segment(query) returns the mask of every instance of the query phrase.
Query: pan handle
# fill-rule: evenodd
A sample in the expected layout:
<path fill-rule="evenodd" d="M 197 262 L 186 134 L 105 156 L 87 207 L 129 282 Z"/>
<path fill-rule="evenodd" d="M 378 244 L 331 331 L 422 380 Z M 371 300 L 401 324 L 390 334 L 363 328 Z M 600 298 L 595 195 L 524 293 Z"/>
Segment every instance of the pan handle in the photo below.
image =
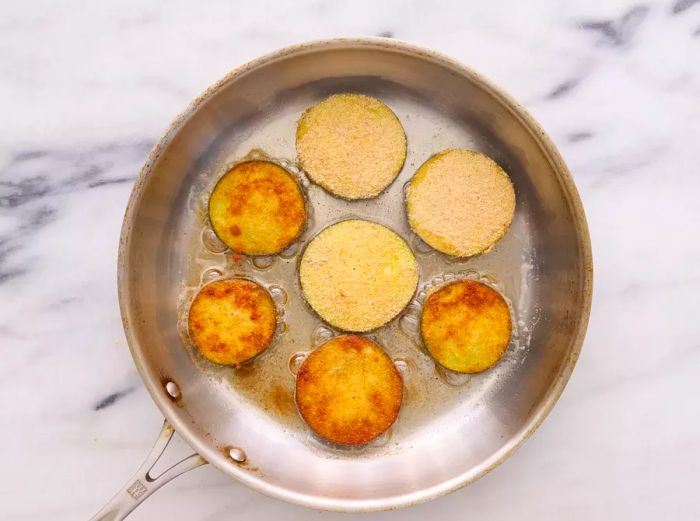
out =
<path fill-rule="evenodd" d="M 161 487 L 183 473 L 207 463 L 207 461 L 198 454 L 193 454 L 183 459 L 158 475 L 153 477 L 150 472 L 163 454 L 173 436 L 174 430 L 166 419 L 160 433 L 153 447 L 143 463 L 131 479 L 127 483 L 90 521 L 119 521 L 124 519 L 140 504 Z"/>

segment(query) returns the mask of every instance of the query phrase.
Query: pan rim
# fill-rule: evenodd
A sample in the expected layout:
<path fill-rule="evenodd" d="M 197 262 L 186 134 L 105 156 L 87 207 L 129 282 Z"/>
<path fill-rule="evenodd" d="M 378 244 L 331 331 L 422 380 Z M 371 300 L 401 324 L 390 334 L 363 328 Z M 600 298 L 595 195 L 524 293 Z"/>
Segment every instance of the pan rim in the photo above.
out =
<path fill-rule="evenodd" d="M 592 252 L 587 222 L 580 197 L 569 170 L 553 142 L 534 118 L 511 96 L 469 67 L 443 54 L 404 41 L 378 37 L 355 37 L 317 40 L 284 47 L 255 59 L 233 69 L 199 95 L 170 124 L 164 134 L 150 151 L 133 187 L 126 209 L 120 236 L 117 270 L 118 299 L 124 331 L 131 354 L 140 376 L 159 410 L 192 448 L 226 475 L 233 477 L 255 490 L 272 497 L 315 509 L 349 512 L 366 512 L 395 509 L 429 501 L 472 483 L 503 462 L 534 433 L 559 399 L 572 373 L 582 349 L 591 310 L 593 276 Z M 209 446 L 192 431 L 175 404 L 170 401 L 149 374 L 141 348 L 132 333 L 129 323 L 130 292 L 128 282 L 130 241 L 134 218 L 140 205 L 142 192 L 155 163 L 193 112 L 216 93 L 224 84 L 257 68 L 286 57 L 329 49 L 337 50 L 343 48 L 367 48 L 402 53 L 433 62 L 467 78 L 489 93 L 527 129 L 553 168 L 572 212 L 578 237 L 582 303 L 575 332 L 572 339 L 572 348 L 552 385 L 519 431 L 505 444 L 479 465 L 434 486 L 402 494 L 373 499 L 332 498 L 291 491 L 283 486 L 273 485 L 245 469 L 230 465 L 215 448 Z"/>

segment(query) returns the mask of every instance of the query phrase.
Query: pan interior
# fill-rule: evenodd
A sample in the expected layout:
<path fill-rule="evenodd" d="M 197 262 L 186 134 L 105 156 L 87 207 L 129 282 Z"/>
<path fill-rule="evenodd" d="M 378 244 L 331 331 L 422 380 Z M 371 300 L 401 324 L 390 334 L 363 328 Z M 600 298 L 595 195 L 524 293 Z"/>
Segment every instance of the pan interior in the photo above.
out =
<path fill-rule="evenodd" d="M 129 342 L 141 375 L 162 411 L 196 450 L 222 470 L 267 493 L 302 504 L 331 509 L 371 509 L 398 506 L 426 499 L 476 478 L 500 460 L 525 437 L 554 403 L 576 359 L 589 306 L 588 241 L 576 193 L 553 153 L 517 110 L 476 76 L 441 58 L 401 45 L 368 41 L 342 41 L 300 47 L 265 58 L 233 73 L 191 106 L 157 147 L 135 189 L 125 223 L 120 265 L 120 299 Z M 317 439 L 302 422 L 293 403 L 294 370 L 305 353 L 337 332 L 324 325 L 303 301 L 297 277 L 298 258 L 311 237 L 331 223 L 355 216 L 388 225 L 409 243 L 419 263 L 420 279 L 416 297 L 403 314 L 368 336 L 384 346 L 404 375 L 405 395 L 399 418 L 388 434 L 360 449 L 335 448 Z M 298 174 L 308 199 L 310 220 L 299 241 L 281 255 L 268 258 L 242 258 L 223 250 L 211 232 L 206 213 L 207 199 L 217 180 L 232 164 L 249 157 L 272 158 L 295 172 L 295 123 L 306 108 L 333 93 L 358 92 L 379 98 L 397 114 L 408 135 L 408 156 L 399 177 L 376 199 L 352 202 L 336 199 Z M 517 206 L 514 222 L 504 239 L 485 255 L 464 259 L 452 259 L 427 248 L 408 228 L 404 207 L 404 186 L 420 165 L 434 153 L 452 146 L 477 150 L 494 158 L 509 174 L 515 186 Z M 422 348 L 416 328 L 419 307 L 427 289 L 453 277 L 476 277 L 498 288 L 508 300 L 513 315 L 514 336 L 503 360 L 492 370 L 473 376 L 456 375 L 438 368 Z M 260 282 L 272 293 L 280 311 L 280 324 L 270 349 L 238 370 L 208 363 L 191 348 L 186 337 L 186 311 L 201 284 L 225 276 L 244 276 Z M 226 457 L 224 447 L 241 446 L 249 459 L 241 466 Z M 171 402 L 162 383 L 171 380 L 179 385 L 183 397 Z"/>

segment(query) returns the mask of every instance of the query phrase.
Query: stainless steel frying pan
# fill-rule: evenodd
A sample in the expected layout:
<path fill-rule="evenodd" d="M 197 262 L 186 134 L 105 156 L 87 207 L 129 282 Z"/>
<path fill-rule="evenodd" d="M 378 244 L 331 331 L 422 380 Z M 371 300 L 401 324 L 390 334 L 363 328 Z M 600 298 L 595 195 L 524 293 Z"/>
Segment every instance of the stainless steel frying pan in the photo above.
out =
<path fill-rule="evenodd" d="M 472 482 L 502 461 L 535 430 L 559 397 L 575 365 L 585 333 L 591 301 L 592 263 L 586 219 L 572 179 L 556 149 L 535 121 L 516 102 L 469 69 L 441 55 L 403 43 L 381 39 L 339 39 L 286 48 L 236 69 L 195 100 L 174 122 L 150 154 L 134 188 L 124 220 L 118 265 L 120 306 L 127 340 L 143 381 L 166 419 L 164 429 L 147 461 L 125 487 L 94 519 L 121 520 L 152 492 L 182 472 L 207 462 L 251 487 L 270 496 L 311 507 L 345 511 L 365 511 L 394 508 L 428 500 Z M 330 223 L 354 215 L 387 224 L 409 242 L 418 258 L 421 280 L 415 299 L 400 317 L 371 334 L 395 360 L 404 377 L 405 398 L 398 421 L 387 435 L 363 448 L 351 450 L 325 444 L 309 431 L 293 407 L 294 371 L 304 354 L 334 333 L 302 302 L 297 275 L 298 254 L 311 237 Z M 403 188 L 418 166 L 433 153 L 449 147 L 475 148 L 493 157 L 511 175 L 517 194 L 516 218 L 505 238 L 490 253 L 457 261 L 431 250 L 411 233 L 404 214 Z M 380 98 L 396 112 L 408 135 L 408 158 L 399 178 L 377 199 L 361 202 L 340 201 L 307 181 L 295 165 L 294 137 L 297 119 L 305 108 L 334 92 L 362 92 Z M 254 156 L 270 157 L 297 173 L 307 195 L 311 218 L 301 239 L 282 255 L 268 258 L 242 258 L 224 250 L 209 228 L 205 208 L 212 186 L 232 163 Z M 491 371 L 466 377 L 439 369 L 423 349 L 416 331 L 416 319 L 426 291 L 450 278 L 479 278 L 499 288 L 509 300 L 516 329 L 505 358 Z M 274 343 L 264 354 L 239 370 L 207 363 L 190 347 L 185 326 L 188 305 L 201 284 L 227 275 L 253 278 L 268 288 L 278 304 L 280 319 Z M 197 452 L 157 477 L 149 473 L 175 429 Z"/>

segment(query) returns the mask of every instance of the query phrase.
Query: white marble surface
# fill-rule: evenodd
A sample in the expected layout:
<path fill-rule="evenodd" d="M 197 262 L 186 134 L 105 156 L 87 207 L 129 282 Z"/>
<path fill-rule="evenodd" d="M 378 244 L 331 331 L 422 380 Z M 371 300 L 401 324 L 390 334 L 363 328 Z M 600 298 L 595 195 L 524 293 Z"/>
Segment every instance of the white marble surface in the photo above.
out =
<path fill-rule="evenodd" d="M 538 432 L 507 462 L 470 487 L 433 502 L 402 511 L 356 516 L 316 512 L 260 496 L 210 467 L 199 468 L 168 485 L 136 511 L 131 520 L 317 519 L 443 520 L 481 519 L 699 519 L 700 447 L 700 328 L 696 304 L 700 287 L 700 2 L 685 0 L 651 3 L 624 1 L 592 2 L 354 2 L 297 2 L 166 2 L 5 2 L 0 10 L 0 263 L 0 445 L 3 463 L 0 481 L 0 520 L 87 520 L 135 470 L 160 428 L 161 417 L 140 381 L 125 344 L 116 297 L 116 255 L 122 214 L 134 179 L 149 148 L 188 101 L 232 67 L 281 46 L 322 37 L 384 34 L 440 50 L 476 68 L 522 101 L 554 139 L 573 172 L 588 214 L 596 268 L 593 312 L 582 358 L 561 400 Z"/>

